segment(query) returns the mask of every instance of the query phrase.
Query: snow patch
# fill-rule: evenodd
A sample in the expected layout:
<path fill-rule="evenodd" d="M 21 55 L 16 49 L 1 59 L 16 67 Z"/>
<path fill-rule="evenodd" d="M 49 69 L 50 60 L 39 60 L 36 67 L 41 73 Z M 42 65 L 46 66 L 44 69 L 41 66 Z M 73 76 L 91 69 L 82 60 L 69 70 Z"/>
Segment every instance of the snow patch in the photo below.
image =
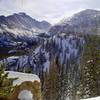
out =
<path fill-rule="evenodd" d="M 8 73 L 8 78 L 19 78 L 13 82 L 13 86 L 18 85 L 19 85 L 23 82 L 28 81 L 34 82 L 35 80 L 39 82 L 40 82 L 40 80 L 38 76 L 34 74 L 30 74 L 18 72 L 11 71 L 5 71 L 6 74 L 8 72 L 9 74 Z"/>
<path fill-rule="evenodd" d="M 50 63 L 48 59 L 44 64 L 44 72 L 48 71 L 49 73 L 49 67 Z"/>
<path fill-rule="evenodd" d="M 20 92 L 18 96 L 18 99 L 21 100 L 33 100 L 33 94 L 30 92 L 32 91 L 24 90 Z"/>
<path fill-rule="evenodd" d="M 100 95 L 99 97 L 95 97 L 86 99 L 80 99 L 83 100 L 100 100 Z"/>

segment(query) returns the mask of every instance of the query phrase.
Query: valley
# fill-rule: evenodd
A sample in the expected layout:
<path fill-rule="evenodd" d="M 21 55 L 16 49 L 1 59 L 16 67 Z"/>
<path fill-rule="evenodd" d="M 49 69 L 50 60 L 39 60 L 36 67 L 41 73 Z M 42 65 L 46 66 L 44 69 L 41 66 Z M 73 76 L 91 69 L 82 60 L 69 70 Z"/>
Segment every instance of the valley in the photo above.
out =
<path fill-rule="evenodd" d="M 100 76 L 99 78 L 100 72 L 100 11 L 92 10 L 93 9 L 89 9 L 82 11 L 72 16 L 71 18 L 60 21 L 58 24 L 54 25 L 54 26 L 49 23 L 45 21 L 40 22 L 23 13 L 14 14 L 6 17 L 4 16 L 0 16 L 0 63 L 1 63 L 5 64 L 6 70 L 9 71 L 14 71 L 28 73 L 32 73 L 38 75 L 41 81 L 41 85 L 43 96 L 43 100 L 78 100 L 77 97 L 80 99 L 82 98 L 83 99 L 91 97 L 100 96 Z M 88 66 L 87 61 L 90 61 L 92 58 L 94 62 L 89 64 Z M 94 86 L 94 90 L 92 89 L 92 85 Z M 92 80 L 93 84 L 90 84 Z M 94 69 L 95 73 L 93 71 Z M 87 81 L 84 80 L 87 79 Z M 87 89 L 87 91 L 84 90 Z M 89 67 L 92 66 L 94 67 Z"/>

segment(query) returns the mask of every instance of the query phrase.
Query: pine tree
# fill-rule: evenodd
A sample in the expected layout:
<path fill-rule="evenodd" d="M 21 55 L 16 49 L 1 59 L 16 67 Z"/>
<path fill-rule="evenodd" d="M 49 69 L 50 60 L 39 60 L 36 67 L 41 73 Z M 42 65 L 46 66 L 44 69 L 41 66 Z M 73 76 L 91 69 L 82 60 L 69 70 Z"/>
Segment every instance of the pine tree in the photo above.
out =
<path fill-rule="evenodd" d="M 54 59 L 51 63 L 49 75 L 51 76 L 49 76 L 50 78 L 49 77 L 50 85 L 50 91 L 51 89 L 50 94 L 51 96 L 50 100 L 57 100 L 58 95 L 59 83 L 58 81 L 59 77 L 58 67 L 56 62 L 56 58 L 54 58 Z"/>
<path fill-rule="evenodd" d="M 44 72 L 44 78 L 43 91 L 43 100 L 49 100 L 50 98 L 50 89 L 49 76 L 48 72 L 46 72 L 48 71 Z"/>
<path fill-rule="evenodd" d="M 14 87 L 12 85 L 14 80 L 15 80 L 17 79 L 10 78 L 9 80 L 8 75 L 10 73 L 5 73 L 5 68 L 4 64 L 0 64 L 0 96 L 7 96 L 13 91 Z"/>
<path fill-rule="evenodd" d="M 81 96 L 82 98 L 86 98 L 90 97 L 99 96 L 100 94 L 100 82 L 99 84 L 100 78 L 100 38 L 99 36 L 91 35 L 92 36 L 87 36 L 86 39 L 86 43 L 82 56 L 80 64 L 81 70 L 81 75 L 80 86 Z"/>
<path fill-rule="evenodd" d="M 67 92 L 69 91 L 67 91 L 68 85 L 68 76 L 65 70 L 66 65 L 62 65 L 59 63 L 59 59 L 57 57 L 55 58 L 51 61 L 49 72 L 50 73 L 46 72 L 44 76 L 45 76 L 44 81 L 44 100 L 66 100 L 66 98 L 68 94 Z"/>
<path fill-rule="evenodd" d="M 2 63 L 0 66 L 0 86 L 1 88 L 4 82 L 6 78 L 7 80 L 8 74 L 9 73 L 4 73 L 5 69 L 4 70 L 4 65 Z"/>
<path fill-rule="evenodd" d="M 66 98 L 68 95 L 68 75 L 65 71 L 64 68 L 67 66 L 65 64 L 59 67 L 61 67 L 59 79 L 58 83 L 59 81 L 59 89 L 58 92 L 59 90 L 58 94 L 59 92 L 58 96 L 58 100 L 66 100 Z"/>

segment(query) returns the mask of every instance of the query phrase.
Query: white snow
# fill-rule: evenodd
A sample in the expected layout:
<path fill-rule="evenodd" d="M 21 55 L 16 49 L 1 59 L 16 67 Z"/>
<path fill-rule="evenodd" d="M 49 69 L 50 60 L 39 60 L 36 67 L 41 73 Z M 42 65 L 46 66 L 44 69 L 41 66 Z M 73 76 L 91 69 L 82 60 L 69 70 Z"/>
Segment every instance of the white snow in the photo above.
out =
<path fill-rule="evenodd" d="M 3 31 L 0 27 L 0 33 L 3 33 Z"/>
<path fill-rule="evenodd" d="M 93 60 L 88 60 L 87 63 L 93 62 Z"/>
<path fill-rule="evenodd" d="M 23 73 L 19 72 L 10 71 L 5 71 L 6 74 L 8 72 L 9 74 L 8 73 L 8 78 L 19 78 L 13 82 L 13 86 L 18 85 L 19 85 L 23 82 L 28 81 L 34 82 L 36 79 L 39 83 L 40 81 L 40 80 L 38 76 L 34 74 Z"/>
<path fill-rule="evenodd" d="M 33 100 L 33 93 L 32 95 L 31 91 L 26 90 L 23 90 L 19 93 L 18 98 L 20 100 Z"/>
<path fill-rule="evenodd" d="M 44 69 L 45 73 L 47 70 L 49 73 L 49 67 L 50 63 L 48 59 L 44 64 Z"/>
<path fill-rule="evenodd" d="M 12 62 L 20 57 L 18 56 L 13 56 L 9 57 L 6 59 L 8 62 Z"/>
<path fill-rule="evenodd" d="M 33 32 L 30 28 L 29 30 L 27 29 L 12 28 L 8 28 L 8 27 L 9 26 L 5 25 L 2 24 L 3 29 L 0 29 L 1 34 L 2 33 L 5 32 L 9 32 L 13 34 L 15 36 L 24 36 L 33 37 Z M 23 25 L 23 27 L 24 27 L 24 26 Z"/>
<path fill-rule="evenodd" d="M 35 52 L 36 55 L 40 50 L 41 46 L 40 46 L 36 48 L 34 52 Z"/>
<path fill-rule="evenodd" d="M 83 100 L 100 100 L 100 95 L 99 97 L 95 97 L 86 99 L 80 99 Z"/>

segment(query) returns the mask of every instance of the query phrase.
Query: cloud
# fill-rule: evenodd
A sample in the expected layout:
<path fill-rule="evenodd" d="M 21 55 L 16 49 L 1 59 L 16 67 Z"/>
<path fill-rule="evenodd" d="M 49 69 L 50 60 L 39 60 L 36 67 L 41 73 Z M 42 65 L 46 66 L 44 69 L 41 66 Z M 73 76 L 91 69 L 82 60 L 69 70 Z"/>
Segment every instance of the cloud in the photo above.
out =
<path fill-rule="evenodd" d="M 91 8 L 94 9 L 100 9 L 99 3 L 100 5 L 100 0 L 0 0 L 0 14 L 8 15 L 14 13 L 21 12 L 25 12 L 34 18 L 40 20 L 46 20 L 52 23 L 55 23 L 62 19 L 63 17 L 67 17 L 72 15 L 72 14 L 77 12 L 83 9 Z"/>

